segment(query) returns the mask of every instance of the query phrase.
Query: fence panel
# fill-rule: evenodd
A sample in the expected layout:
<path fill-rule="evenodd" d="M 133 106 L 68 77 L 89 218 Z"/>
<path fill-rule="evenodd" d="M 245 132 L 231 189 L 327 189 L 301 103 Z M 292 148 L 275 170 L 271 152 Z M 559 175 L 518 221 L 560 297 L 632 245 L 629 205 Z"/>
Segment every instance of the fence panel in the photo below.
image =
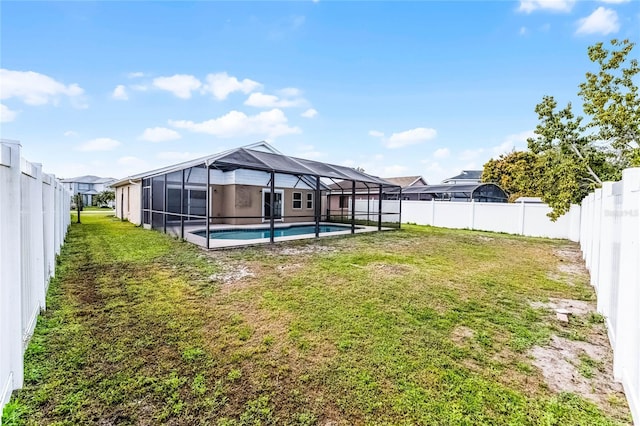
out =
<path fill-rule="evenodd" d="M 13 390 L 21 387 L 23 382 L 23 353 L 36 324 L 38 314 L 45 306 L 45 296 L 49 281 L 55 271 L 55 257 L 59 252 L 70 223 L 70 207 L 71 195 L 55 177 L 41 173 L 41 165 L 30 163 L 20 157 L 20 143 L 0 139 L 0 325 L 0 412 L 9 399 Z"/>

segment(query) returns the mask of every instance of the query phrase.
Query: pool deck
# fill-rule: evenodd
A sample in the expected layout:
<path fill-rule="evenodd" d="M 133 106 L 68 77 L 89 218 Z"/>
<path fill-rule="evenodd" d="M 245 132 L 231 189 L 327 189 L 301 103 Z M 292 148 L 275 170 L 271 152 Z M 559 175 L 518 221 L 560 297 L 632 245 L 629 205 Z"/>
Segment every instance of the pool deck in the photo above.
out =
<path fill-rule="evenodd" d="M 248 239 L 217 239 L 209 238 L 210 249 L 217 249 L 265 244 L 270 242 L 270 238 Z M 206 247 L 206 237 L 195 235 L 193 231 L 201 231 L 206 228 L 200 224 L 199 226 L 185 227 L 185 240 L 202 247 Z M 240 225 L 218 224 L 210 224 L 210 230 L 241 229 L 265 229 L 265 224 L 261 225 Z M 303 234 L 301 235 L 285 236 L 275 237 L 273 242 L 278 242 L 316 238 L 314 234 Z M 378 232 L 378 227 L 372 226 L 356 225 L 355 233 Z M 350 227 L 344 231 L 322 232 L 318 235 L 321 237 L 347 235 L 351 234 Z M 294 223 L 276 223 L 273 228 L 285 228 L 294 225 L 315 225 L 315 222 L 296 222 Z M 320 225 L 345 225 L 329 222 L 321 222 Z M 384 228 L 383 226 L 382 230 L 391 230 L 394 228 Z"/>

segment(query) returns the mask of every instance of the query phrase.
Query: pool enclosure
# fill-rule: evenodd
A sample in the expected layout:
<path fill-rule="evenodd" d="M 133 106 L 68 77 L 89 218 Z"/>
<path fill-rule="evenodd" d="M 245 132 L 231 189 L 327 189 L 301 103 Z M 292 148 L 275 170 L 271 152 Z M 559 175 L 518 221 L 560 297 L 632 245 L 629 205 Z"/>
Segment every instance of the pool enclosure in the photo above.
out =
<path fill-rule="evenodd" d="M 390 190 L 400 190 L 397 186 L 377 177 L 346 167 L 283 155 L 267 143 L 262 142 L 126 178 L 112 184 L 116 191 L 116 215 L 123 219 L 182 238 L 208 248 L 262 242 L 273 242 L 300 234 L 300 229 L 284 231 L 294 225 L 304 225 L 308 237 L 316 237 L 330 233 L 353 233 L 365 230 L 380 230 L 400 227 L 400 207 L 394 212 L 382 212 L 382 203 L 363 212 L 355 211 L 355 188 L 364 185 L 381 200 L 381 194 Z M 238 238 L 235 244 L 217 244 L 218 231 L 238 231 L 247 230 L 265 232 L 261 238 Z M 332 209 L 328 199 L 333 190 L 346 197 L 339 209 Z M 343 224 L 342 228 L 326 228 L 330 224 Z M 338 183 L 340 190 L 331 189 L 328 185 Z"/>
<path fill-rule="evenodd" d="M 386 195 L 386 199 L 399 200 L 419 200 L 428 201 L 432 200 L 441 201 L 457 201 L 496 202 L 505 203 L 509 200 L 505 191 L 497 185 L 492 183 L 458 183 L 456 184 L 448 184 L 417 186 L 408 187 L 400 191 L 396 189 L 391 191 Z"/>

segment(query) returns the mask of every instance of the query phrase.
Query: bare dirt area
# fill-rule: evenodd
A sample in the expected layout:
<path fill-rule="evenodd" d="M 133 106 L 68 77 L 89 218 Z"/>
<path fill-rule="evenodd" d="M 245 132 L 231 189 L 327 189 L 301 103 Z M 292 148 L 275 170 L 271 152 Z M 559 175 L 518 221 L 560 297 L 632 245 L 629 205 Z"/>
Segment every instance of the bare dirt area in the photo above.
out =
<path fill-rule="evenodd" d="M 567 246 L 553 251 L 554 256 L 558 259 L 559 263 L 557 268 L 559 273 L 564 275 L 568 275 L 571 281 L 576 278 L 588 278 L 588 272 L 585 267 L 580 250 L 576 247 L 571 247 Z"/>
<path fill-rule="evenodd" d="M 529 352 L 533 359 L 533 363 L 541 372 L 549 389 L 556 392 L 572 392 L 592 401 L 607 412 L 615 411 L 627 412 L 624 406 L 625 397 L 621 385 L 615 382 L 612 375 L 612 355 L 606 341 L 590 342 L 574 341 L 553 335 L 551 342 L 546 347 L 536 346 Z"/>
<path fill-rule="evenodd" d="M 583 301 L 570 299 L 550 298 L 548 302 L 533 302 L 529 304 L 534 308 L 543 308 L 551 310 L 551 311 L 564 310 L 568 311 L 571 315 L 585 315 L 596 310 L 594 302 Z"/>

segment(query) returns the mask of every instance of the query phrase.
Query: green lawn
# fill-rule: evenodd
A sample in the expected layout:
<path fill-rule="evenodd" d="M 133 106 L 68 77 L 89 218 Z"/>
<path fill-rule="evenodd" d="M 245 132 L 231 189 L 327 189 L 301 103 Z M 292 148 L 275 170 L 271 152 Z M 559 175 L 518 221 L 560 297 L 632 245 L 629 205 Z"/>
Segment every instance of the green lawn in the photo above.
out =
<path fill-rule="evenodd" d="M 3 414 L 3 424 L 150 424 L 257 425 L 261 424 L 322 425 L 372 424 L 431 425 L 490 424 L 599 425 L 631 422 L 623 400 L 613 394 L 609 407 L 598 406 L 575 394 L 551 392 L 528 352 L 534 345 L 545 345 L 553 334 L 582 340 L 594 332 L 605 333 L 597 315 L 562 327 L 545 308 L 532 308 L 529 303 L 554 297 L 589 300 L 594 297 L 586 276 L 562 272 L 557 250 L 576 250 L 576 246 L 565 241 L 525 238 L 496 234 L 412 226 L 397 231 L 207 253 L 189 244 L 100 215 L 84 215 L 82 224 L 73 224 L 59 260 L 57 277 L 50 286 L 47 311 L 41 317 L 26 354 L 25 388 L 15 394 Z"/>

